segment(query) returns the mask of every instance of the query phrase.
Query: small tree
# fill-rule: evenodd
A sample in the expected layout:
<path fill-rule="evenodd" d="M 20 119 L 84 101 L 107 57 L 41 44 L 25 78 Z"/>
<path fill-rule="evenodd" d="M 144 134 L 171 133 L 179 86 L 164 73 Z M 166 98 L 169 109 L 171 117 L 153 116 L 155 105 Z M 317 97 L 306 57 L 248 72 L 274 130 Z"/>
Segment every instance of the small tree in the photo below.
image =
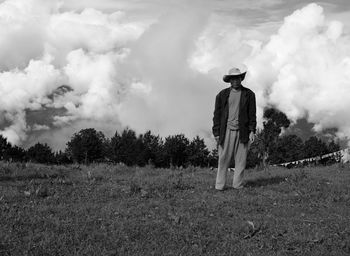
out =
<path fill-rule="evenodd" d="M 140 152 L 139 149 L 141 146 L 138 141 L 136 134 L 133 130 L 127 128 L 122 132 L 121 136 L 116 130 L 115 136 L 114 136 L 111 141 L 114 154 L 113 158 L 115 162 L 119 163 L 120 162 L 130 166 L 138 164 L 137 163 L 136 157 L 137 159 Z"/>
<path fill-rule="evenodd" d="M 280 163 L 293 161 L 298 160 L 299 160 L 303 157 L 303 153 L 301 149 L 303 148 L 303 142 L 301 138 L 296 135 L 284 135 L 286 136 L 281 136 L 277 141 L 274 148 L 272 148 L 270 158 L 271 161 L 276 164 Z"/>
<path fill-rule="evenodd" d="M 31 161 L 38 163 L 46 164 L 53 163 L 54 157 L 54 155 L 50 147 L 46 144 L 36 143 L 38 144 L 36 144 L 28 149 L 27 152 L 27 158 Z"/>
<path fill-rule="evenodd" d="M 153 135 L 150 130 L 146 132 L 146 133 L 141 136 L 144 148 L 143 156 L 146 163 L 149 164 L 153 165 L 156 167 L 162 167 L 164 164 L 163 143 L 163 142 L 159 135 L 157 136 Z"/>
<path fill-rule="evenodd" d="M 246 167 L 249 168 L 254 168 L 254 167 L 263 165 L 260 152 L 263 152 L 259 146 L 263 145 L 258 142 L 257 138 L 251 145 L 248 152 L 247 159 Z"/>
<path fill-rule="evenodd" d="M 306 158 L 318 156 L 328 153 L 328 151 L 327 144 L 318 138 L 314 136 L 313 136 L 304 142 L 303 153 L 304 153 L 303 157 Z"/>
<path fill-rule="evenodd" d="M 208 159 L 209 153 L 210 153 L 205 144 L 204 140 L 202 139 L 198 136 L 196 136 L 190 143 L 188 147 L 188 159 L 190 164 L 194 166 L 198 166 L 203 167 L 208 165 Z"/>
<path fill-rule="evenodd" d="M 26 161 L 26 151 L 22 148 L 15 145 L 16 146 L 10 146 L 5 152 L 5 154 L 4 159 L 8 160 L 11 159 L 13 161 Z"/>
<path fill-rule="evenodd" d="M 188 161 L 188 151 L 187 149 L 189 145 L 189 140 L 182 134 L 178 134 L 180 135 L 169 136 L 165 139 L 164 148 L 164 152 L 166 157 L 167 165 L 170 166 L 184 166 Z"/>
<path fill-rule="evenodd" d="M 6 151 L 12 146 L 7 142 L 7 139 L 0 134 L 0 160 L 4 158 L 5 158 Z"/>
<path fill-rule="evenodd" d="M 70 164 L 72 163 L 72 159 L 70 158 L 68 153 L 66 152 L 62 152 L 61 150 L 59 151 L 54 153 L 54 162 L 59 165 L 62 164 Z"/>
<path fill-rule="evenodd" d="M 340 150 L 340 145 L 336 142 L 333 140 L 328 144 L 327 149 L 328 147 L 327 152 L 328 153 L 332 153 Z"/>
<path fill-rule="evenodd" d="M 87 164 L 104 158 L 103 153 L 104 145 L 106 141 L 105 137 L 103 133 L 99 131 L 97 131 L 93 128 L 89 128 L 81 130 L 77 133 L 75 133 L 71 139 L 67 144 L 67 152 L 74 161 Z"/>
<path fill-rule="evenodd" d="M 208 165 L 211 167 L 217 167 L 218 165 L 218 150 L 219 149 L 216 148 L 212 149 L 212 150 L 208 156 Z"/>
<path fill-rule="evenodd" d="M 262 160 L 264 169 L 266 169 L 268 164 L 269 156 L 278 139 L 279 135 L 281 134 L 282 128 L 288 128 L 290 124 L 289 120 L 285 114 L 273 108 L 267 108 L 264 112 L 263 130 L 259 131 L 257 134 L 257 144 L 258 142 L 257 149 L 259 150 L 258 157 Z"/>

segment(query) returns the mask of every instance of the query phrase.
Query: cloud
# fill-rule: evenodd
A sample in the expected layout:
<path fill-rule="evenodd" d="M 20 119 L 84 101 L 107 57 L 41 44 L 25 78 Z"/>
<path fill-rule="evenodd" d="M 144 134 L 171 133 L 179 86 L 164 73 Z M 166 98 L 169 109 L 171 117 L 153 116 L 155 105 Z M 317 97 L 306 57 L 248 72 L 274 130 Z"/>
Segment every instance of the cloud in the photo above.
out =
<path fill-rule="evenodd" d="M 123 89 L 127 89 L 118 80 L 118 63 L 122 57 L 120 54 L 111 52 L 106 54 L 95 54 L 87 53 L 79 49 L 80 50 L 72 51 L 67 57 L 67 64 L 64 69 L 65 73 L 68 78 L 68 83 L 72 85 L 73 91 L 71 94 L 76 97 L 71 97 L 72 101 L 69 100 L 70 97 L 63 97 L 65 102 L 65 106 L 68 110 L 67 114 L 75 116 L 84 119 L 92 119 L 104 121 L 110 121 L 114 119 L 118 119 L 118 106 L 122 100 Z"/>
<path fill-rule="evenodd" d="M 161 21 L 153 25 L 135 44 L 128 59 L 126 64 L 132 78 L 132 88 L 135 93 L 128 93 L 120 107 L 119 115 L 121 123 L 126 124 L 140 132 L 150 129 L 164 136 L 177 133 L 184 133 L 190 137 L 196 134 L 203 134 L 210 130 L 212 109 L 214 104 L 214 94 L 217 89 L 211 79 L 190 68 L 188 62 L 188 58 L 195 48 L 195 40 L 207 23 L 209 15 L 205 12 L 194 15 L 192 10 L 181 9 L 161 17 Z"/>
<path fill-rule="evenodd" d="M 221 77 L 230 67 L 243 63 L 248 67 L 248 74 L 244 83 L 256 92 L 259 121 L 261 125 L 263 108 L 269 105 L 275 106 L 295 121 L 304 117 L 316 124 L 315 129 L 319 131 L 328 128 L 338 128 L 339 136 L 350 136 L 350 124 L 346 116 L 350 101 L 348 84 L 350 71 L 349 37 L 344 34 L 342 22 L 326 20 L 322 7 L 313 3 L 286 17 L 277 32 L 270 37 L 252 27 L 239 27 L 225 16 L 213 15 L 214 5 L 207 0 L 200 9 L 198 2 L 186 7 L 173 3 L 172 9 L 163 7 L 161 14 L 152 20 L 131 18 L 122 11 L 105 12 L 90 8 L 73 11 L 63 10 L 59 1 L 30 0 L 7 0 L 0 4 L 0 132 L 13 143 L 29 146 L 41 139 L 56 149 L 63 149 L 68 138 L 80 129 L 94 127 L 109 136 L 127 126 L 140 133 L 149 129 L 163 136 L 182 132 L 189 137 L 200 135 L 209 144 L 213 141 L 211 137 L 211 121 L 216 93 L 226 86 Z M 280 1 L 266 1 L 265 4 L 278 5 Z M 110 5 L 111 0 L 104 3 Z"/>
<path fill-rule="evenodd" d="M 5 120 L 10 124 L 1 133 L 8 138 L 9 141 L 13 143 L 18 143 L 26 139 L 26 132 L 28 128 L 26 124 L 25 114 L 25 110 L 37 110 L 50 103 L 50 99 L 46 96 L 49 94 L 57 87 L 62 84 L 62 79 L 60 71 L 56 69 L 49 63 L 49 59 L 44 60 L 32 60 L 24 70 L 15 69 L 10 71 L 0 73 L 0 112 L 3 116 L 4 124 Z"/>
<path fill-rule="evenodd" d="M 350 39 L 348 35 L 343 34 L 343 24 L 337 21 L 329 21 L 325 18 L 323 8 L 315 4 L 310 4 L 285 18 L 284 23 L 276 34 L 272 36 L 268 43 L 246 60 L 250 73 L 248 81 L 264 101 L 260 101 L 260 107 L 267 105 L 274 105 L 294 121 L 305 117 L 310 122 L 315 123 L 314 129 L 319 132 L 328 128 L 337 128 L 339 136 L 350 136 L 350 121 L 347 117 L 347 113 L 350 106 L 350 89 L 349 85 L 350 77 Z"/>
<path fill-rule="evenodd" d="M 48 130 L 51 128 L 45 125 L 41 125 L 35 124 L 32 129 L 34 131 Z"/>
<path fill-rule="evenodd" d="M 66 109 L 66 114 L 42 119 L 47 120 L 52 120 L 52 123 L 39 124 L 45 127 L 71 125 L 80 120 L 92 120 L 104 122 L 118 123 L 118 117 L 116 109 L 120 99 L 118 95 L 123 87 L 117 80 L 119 62 L 129 54 L 128 45 L 139 37 L 149 25 L 141 22 L 125 21 L 123 12 L 104 13 L 93 9 L 85 9 L 78 13 L 71 11 L 61 12 L 61 3 L 57 1 L 31 0 L 7 0 L 0 4 L 0 111 L 1 115 L 0 124 L 0 133 L 7 137 L 10 142 L 16 144 L 25 143 L 30 133 L 38 130 L 36 126 L 28 127 L 26 117 L 26 112 L 35 110 L 44 115 L 53 113 L 49 108 Z M 55 94 L 64 84 L 68 84 L 70 89 L 59 94 Z"/>
<path fill-rule="evenodd" d="M 58 144 L 62 147 L 62 141 L 67 141 L 68 130 L 72 134 L 85 125 L 97 127 L 111 136 L 116 130 L 128 126 L 138 132 L 143 132 L 149 129 L 164 136 L 176 133 L 184 133 L 188 136 L 203 135 L 210 138 L 211 115 L 216 88 L 211 84 L 212 80 L 189 68 L 187 58 L 195 48 L 194 41 L 206 24 L 209 15 L 206 11 L 200 12 L 192 6 L 186 8 L 179 6 L 163 15 L 150 28 L 148 22 L 123 21 L 125 17 L 122 12 L 105 13 L 89 8 L 79 12 L 66 11 L 62 12 L 58 3 L 54 1 L 40 12 L 35 8 L 44 0 L 31 0 L 26 8 L 18 8 L 25 5 L 24 0 L 16 0 L 17 7 L 13 11 L 13 17 L 17 16 L 20 10 L 26 14 L 21 21 L 21 26 L 32 36 L 40 34 L 40 40 L 31 42 L 37 51 L 27 55 L 20 60 L 14 59 L 8 70 L 0 73 L 3 78 L 9 77 L 8 82 L 3 79 L 1 95 L 5 104 L 1 105 L 0 110 L 7 115 L 12 115 L 0 127 L 1 131 L 12 143 L 28 145 L 38 139 L 43 139 L 56 149 Z M 26 113 L 37 111 L 31 117 L 37 119 L 41 115 L 39 124 L 26 119 Z M 20 37 L 11 21 L 6 29 Z M 25 27 L 37 15 L 35 28 Z M 0 7 L 4 8 L 12 2 L 5 1 Z M 4 100 L 15 97 L 17 101 L 6 102 Z M 6 51 L 16 51 L 12 47 Z M 0 17 L 0 23 L 6 19 Z M 5 52 L 1 45 L 0 52 Z M 18 90 L 13 90 L 14 84 Z"/>
<path fill-rule="evenodd" d="M 205 29 L 197 41 L 197 49 L 189 60 L 191 67 L 218 79 L 231 66 L 235 66 L 243 62 L 249 69 L 244 84 L 252 89 L 256 94 L 258 108 L 257 111 L 259 124 L 261 127 L 263 110 L 266 106 L 274 106 L 286 113 L 289 118 L 295 122 L 300 119 L 305 118 L 310 122 L 314 123 L 314 130 L 318 132 L 331 128 L 337 128 L 339 137 L 350 137 L 350 121 L 347 114 L 350 107 L 350 39 L 348 34 L 344 33 L 344 24 L 335 20 L 328 20 L 325 16 L 323 8 L 316 4 L 309 4 L 286 17 L 277 32 L 271 36 L 265 41 L 261 41 L 261 36 L 249 30 L 236 27 L 230 23 L 220 27 L 214 23 Z"/>
<path fill-rule="evenodd" d="M 211 15 L 209 24 L 202 32 L 196 41 L 196 50 L 188 57 L 188 63 L 192 69 L 204 74 L 208 77 L 210 77 L 215 81 L 214 84 L 219 85 L 217 88 L 218 91 L 220 87 L 227 86 L 222 84 L 222 78 L 224 74 L 227 74 L 228 70 L 233 67 L 238 67 L 242 70 L 246 70 L 248 66 L 244 65 L 248 57 L 260 53 L 263 42 L 259 40 L 263 37 L 258 31 L 247 29 L 238 28 L 234 23 L 226 23 L 219 15 Z M 259 124 L 262 124 L 262 111 L 266 103 L 265 96 L 256 91 L 258 103 L 258 110 L 257 108 Z M 251 87 L 250 83 L 247 78 L 243 83 L 246 87 Z M 251 72 L 250 68 L 248 71 L 248 77 Z"/>
<path fill-rule="evenodd" d="M 105 54 L 111 52 L 123 51 L 127 44 L 137 39 L 143 32 L 148 25 L 137 22 L 122 23 L 125 16 L 123 12 L 119 11 L 108 14 L 90 8 L 78 13 L 72 11 L 68 12 L 54 14 L 51 16 L 50 23 L 48 27 L 48 45 L 47 50 L 50 54 L 54 55 L 56 60 L 58 60 L 60 64 L 65 63 L 65 57 L 72 51 L 78 49 L 84 49 L 85 51 L 100 54 Z"/>
<path fill-rule="evenodd" d="M 229 23 L 227 24 L 223 24 L 222 20 L 218 20 L 217 16 L 212 16 L 209 25 L 199 37 L 196 42 L 196 50 L 189 59 L 190 67 L 203 73 L 213 72 L 213 69 L 219 68 L 221 73 L 223 68 L 237 65 L 242 62 L 251 51 L 251 47 L 243 41 L 246 40 L 240 29 L 233 24 Z"/>
<path fill-rule="evenodd" d="M 20 0 L 12 0 L 10 1 L 6 1 L 0 4 L 0 70 L 9 70 L 15 68 L 23 68 L 27 66 L 30 60 L 34 59 L 41 55 L 44 49 L 45 35 L 45 26 L 50 18 L 49 13 L 53 12 L 55 8 L 57 8 L 58 3 L 54 1 L 48 1 L 30 0 L 26 1 Z"/>

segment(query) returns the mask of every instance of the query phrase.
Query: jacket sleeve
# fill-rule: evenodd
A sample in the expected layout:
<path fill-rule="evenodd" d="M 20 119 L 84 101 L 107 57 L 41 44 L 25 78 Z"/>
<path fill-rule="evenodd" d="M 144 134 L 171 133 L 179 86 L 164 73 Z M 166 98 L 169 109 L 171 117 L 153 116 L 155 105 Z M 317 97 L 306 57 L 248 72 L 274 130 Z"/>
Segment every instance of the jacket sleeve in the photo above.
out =
<path fill-rule="evenodd" d="M 220 135 L 220 124 L 222 108 L 220 93 L 216 96 L 215 105 L 213 120 L 213 124 L 212 131 L 214 136 L 216 137 Z"/>
<path fill-rule="evenodd" d="M 255 94 L 252 92 L 250 95 L 249 103 L 249 107 L 248 111 L 249 119 L 248 127 L 249 131 L 255 133 L 256 131 L 256 124 L 257 126 L 256 117 L 256 103 Z"/>

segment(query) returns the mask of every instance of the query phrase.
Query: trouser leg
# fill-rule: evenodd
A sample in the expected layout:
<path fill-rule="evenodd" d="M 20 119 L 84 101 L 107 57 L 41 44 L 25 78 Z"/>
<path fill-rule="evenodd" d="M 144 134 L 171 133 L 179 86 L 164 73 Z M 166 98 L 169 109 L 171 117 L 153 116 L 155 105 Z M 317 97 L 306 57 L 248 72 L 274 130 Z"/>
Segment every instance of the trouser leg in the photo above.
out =
<path fill-rule="evenodd" d="M 227 172 L 232 156 L 234 148 L 234 143 L 235 137 L 233 132 L 228 129 L 226 132 L 224 144 L 223 146 L 219 145 L 218 152 L 219 159 L 218 162 L 218 168 L 216 180 L 215 188 L 221 190 L 224 188 L 226 180 Z"/>
<path fill-rule="evenodd" d="M 249 146 L 248 142 L 244 144 L 240 142 L 239 141 L 239 135 L 238 133 L 237 139 L 234 150 L 235 168 L 233 179 L 233 187 L 236 188 L 242 188 L 243 186 L 244 171 L 245 171 L 247 157 Z"/>

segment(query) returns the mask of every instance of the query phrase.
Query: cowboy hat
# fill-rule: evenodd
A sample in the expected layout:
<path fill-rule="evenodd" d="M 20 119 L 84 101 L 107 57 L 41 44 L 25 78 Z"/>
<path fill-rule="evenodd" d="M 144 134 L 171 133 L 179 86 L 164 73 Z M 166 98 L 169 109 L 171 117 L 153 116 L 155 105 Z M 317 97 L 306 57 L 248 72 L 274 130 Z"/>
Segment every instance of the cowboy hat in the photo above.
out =
<path fill-rule="evenodd" d="M 229 83 L 231 79 L 231 78 L 235 77 L 240 76 L 242 80 L 244 80 L 246 73 L 247 72 L 241 72 L 240 69 L 235 67 L 235 68 L 230 69 L 227 75 L 224 75 L 223 80 L 224 82 Z"/>

